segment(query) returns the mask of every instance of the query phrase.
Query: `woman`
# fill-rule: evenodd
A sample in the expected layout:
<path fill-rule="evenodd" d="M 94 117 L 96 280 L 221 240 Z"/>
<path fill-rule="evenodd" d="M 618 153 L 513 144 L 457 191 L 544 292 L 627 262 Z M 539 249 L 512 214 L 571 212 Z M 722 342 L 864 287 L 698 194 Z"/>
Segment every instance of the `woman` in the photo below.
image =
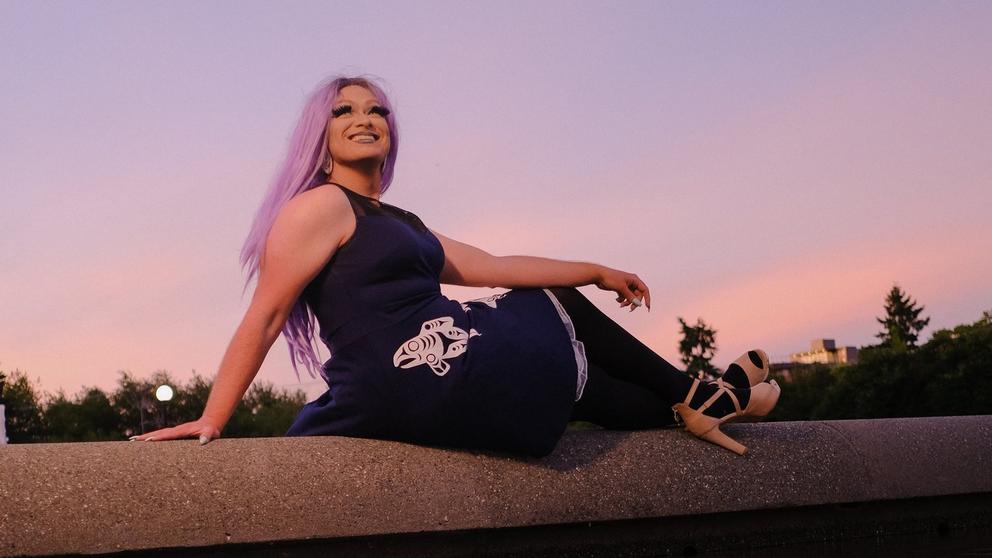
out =
<path fill-rule="evenodd" d="M 415 214 L 379 201 L 392 182 L 399 136 L 390 104 L 381 88 L 367 78 L 335 78 L 324 83 L 311 95 L 291 142 L 290 153 L 258 213 L 242 253 L 242 261 L 259 279 L 251 304 L 225 354 L 201 419 L 131 438 L 139 440 L 163 440 L 198 436 L 202 444 L 219 436 L 280 331 L 289 343 L 294 370 L 299 360 L 312 372 L 318 368 L 330 389 L 303 408 L 287 435 L 339 435 L 390 439 L 445 446 L 486 448 L 543 457 L 552 451 L 569 420 L 587 420 L 609 428 L 631 429 L 670 426 L 681 416 L 689 432 L 741 454 L 745 448 L 718 431 L 719 423 L 742 415 L 765 416 L 778 401 L 778 384 L 765 382 L 768 360 L 760 350 L 742 356 L 719 381 L 703 383 L 674 368 L 594 307 L 575 287 L 588 284 L 617 293 L 620 307 L 650 307 L 650 290 L 637 275 L 599 265 L 523 256 L 497 257 L 428 229 Z M 510 288 L 508 292 L 463 304 L 440 294 L 439 283 Z M 313 313 L 332 358 L 321 366 L 312 347 L 314 324 Z"/>

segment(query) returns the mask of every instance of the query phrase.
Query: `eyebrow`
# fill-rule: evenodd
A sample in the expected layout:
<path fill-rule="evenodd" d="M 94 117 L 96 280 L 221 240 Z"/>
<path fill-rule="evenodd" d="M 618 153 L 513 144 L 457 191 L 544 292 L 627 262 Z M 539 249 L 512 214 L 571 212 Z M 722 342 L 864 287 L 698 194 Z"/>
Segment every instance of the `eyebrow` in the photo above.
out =
<path fill-rule="evenodd" d="M 360 104 L 356 102 L 348 99 L 342 99 L 334 103 L 334 106 L 339 106 L 345 104 Z M 366 104 L 381 105 L 382 103 L 376 99 L 372 99 Z"/>

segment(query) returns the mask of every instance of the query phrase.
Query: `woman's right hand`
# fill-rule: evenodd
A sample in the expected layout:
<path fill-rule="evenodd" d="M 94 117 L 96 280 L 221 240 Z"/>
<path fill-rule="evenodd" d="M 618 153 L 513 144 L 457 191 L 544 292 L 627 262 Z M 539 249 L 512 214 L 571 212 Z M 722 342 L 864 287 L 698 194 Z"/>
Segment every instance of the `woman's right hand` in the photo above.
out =
<path fill-rule="evenodd" d="M 180 424 L 176 426 L 162 429 L 147 433 L 130 437 L 129 441 L 160 441 L 187 438 L 199 438 L 200 444 L 203 445 L 214 439 L 219 438 L 221 434 L 220 429 L 210 422 L 201 417 L 201 418 L 195 421 Z"/>
<path fill-rule="evenodd" d="M 650 293 L 646 284 L 635 274 L 622 271 L 604 266 L 600 266 L 598 277 L 594 284 L 600 289 L 613 291 L 617 293 L 616 301 L 621 303 L 620 307 L 630 306 L 630 312 L 639 307 L 643 296 L 643 303 L 650 311 Z M 631 303 L 637 298 L 640 303 Z"/>

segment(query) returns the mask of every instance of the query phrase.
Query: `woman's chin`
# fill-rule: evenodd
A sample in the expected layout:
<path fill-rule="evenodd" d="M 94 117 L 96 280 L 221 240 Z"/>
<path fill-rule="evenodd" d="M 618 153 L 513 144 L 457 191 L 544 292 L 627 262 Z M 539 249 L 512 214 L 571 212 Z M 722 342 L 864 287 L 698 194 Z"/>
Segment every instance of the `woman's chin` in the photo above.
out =
<path fill-rule="evenodd" d="M 380 154 L 363 157 L 357 157 L 333 161 L 335 166 L 336 165 L 366 172 L 380 169 L 385 161 L 385 157 Z"/>

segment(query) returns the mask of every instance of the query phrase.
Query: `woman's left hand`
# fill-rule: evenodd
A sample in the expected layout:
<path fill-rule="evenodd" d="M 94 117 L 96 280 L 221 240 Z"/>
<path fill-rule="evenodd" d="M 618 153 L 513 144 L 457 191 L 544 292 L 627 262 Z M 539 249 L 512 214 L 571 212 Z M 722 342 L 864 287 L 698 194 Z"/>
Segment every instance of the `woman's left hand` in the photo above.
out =
<path fill-rule="evenodd" d="M 650 295 L 648 287 L 637 275 L 610 268 L 603 266 L 595 283 L 598 288 L 615 292 L 619 295 L 616 300 L 622 307 L 630 305 L 632 312 L 642 302 L 650 311 Z M 637 298 L 638 303 L 631 303 Z"/>
<path fill-rule="evenodd" d="M 201 445 L 205 444 L 212 440 L 220 437 L 221 433 L 219 428 L 212 423 L 206 420 L 202 418 L 195 421 L 183 423 L 173 427 L 165 428 L 139 435 L 131 436 L 128 440 L 135 441 L 159 441 L 172 440 L 184 438 L 198 438 Z"/>

